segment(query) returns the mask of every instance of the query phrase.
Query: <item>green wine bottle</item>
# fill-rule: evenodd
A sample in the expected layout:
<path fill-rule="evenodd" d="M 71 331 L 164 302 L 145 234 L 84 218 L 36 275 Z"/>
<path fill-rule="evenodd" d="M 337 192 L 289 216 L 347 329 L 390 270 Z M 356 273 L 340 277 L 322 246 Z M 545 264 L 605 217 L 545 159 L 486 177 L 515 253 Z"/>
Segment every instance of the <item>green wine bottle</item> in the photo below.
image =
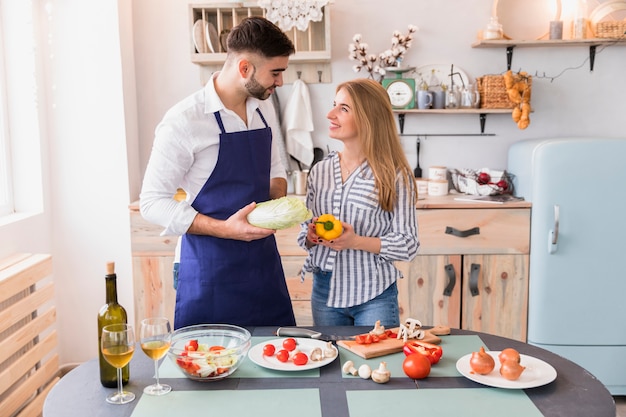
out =
<path fill-rule="evenodd" d="M 101 383 L 104 387 L 117 388 L 117 369 L 108 363 L 104 358 L 101 351 L 101 337 L 103 327 L 112 324 L 127 323 L 127 314 L 124 308 L 117 302 L 117 292 L 115 268 L 114 261 L 107 263 L 107 274 L 105 275 L 106 285 L 106 304 L 101 307 L 98 314 L 98 345 L 99 361 L 100 379 Z M 122 368 L 122 384 L 128 383 L 129 377 L 129 364 Z"/>

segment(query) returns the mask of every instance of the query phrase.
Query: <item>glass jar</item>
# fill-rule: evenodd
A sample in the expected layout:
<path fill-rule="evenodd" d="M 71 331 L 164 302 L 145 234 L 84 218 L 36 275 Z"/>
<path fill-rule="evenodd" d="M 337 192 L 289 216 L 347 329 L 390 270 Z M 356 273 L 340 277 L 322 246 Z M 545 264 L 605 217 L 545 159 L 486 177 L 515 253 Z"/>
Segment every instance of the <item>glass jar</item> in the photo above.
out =
<path fill-rule="evenodd" d="M 483 32 L 483 39 L 488 40 L 495 40 L 503 38 L 503 29 L 496 16 L 492 16 L 489 23 L 486 28 Z"/>

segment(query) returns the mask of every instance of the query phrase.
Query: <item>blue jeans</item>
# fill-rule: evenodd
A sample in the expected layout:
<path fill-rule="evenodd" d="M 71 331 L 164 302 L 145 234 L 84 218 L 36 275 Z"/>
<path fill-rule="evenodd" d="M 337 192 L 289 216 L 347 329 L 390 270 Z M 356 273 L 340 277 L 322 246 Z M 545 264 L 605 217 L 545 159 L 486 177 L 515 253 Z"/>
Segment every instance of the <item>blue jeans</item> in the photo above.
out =
<path fill-rule="evenodd" d="M 399 326 L 399 314 L 397 285 L 394 283 L 381 294 L 375 298 L 363 304 L 345 308 L 333 308 L 326 305 L 329 293 L 331 272 L 321 271 L 314 271 L 313 276 L 313 284 L 311 301 L 313 321 L 315 326 L 341 326 L 345 325 L 364 326 L 373 326 L 378 319 L 383 326 L 390 327 L 395 327 Z"/>

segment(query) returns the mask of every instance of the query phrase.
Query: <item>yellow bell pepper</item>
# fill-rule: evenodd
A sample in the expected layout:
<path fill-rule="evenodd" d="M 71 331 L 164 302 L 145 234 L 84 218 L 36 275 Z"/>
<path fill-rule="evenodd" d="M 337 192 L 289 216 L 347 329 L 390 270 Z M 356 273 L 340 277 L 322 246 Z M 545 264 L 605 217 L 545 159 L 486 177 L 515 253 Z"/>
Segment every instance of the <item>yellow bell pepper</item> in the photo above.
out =
<path fill-rule="evenodd" d="M 342 234 L 343 230 L 340 220 L 336 219 L 332 214 L 324 214 L 320 216 L 315 223 L 316 234 L 324 239 L 329 240 L 334 239 L 338 237 Z"/>

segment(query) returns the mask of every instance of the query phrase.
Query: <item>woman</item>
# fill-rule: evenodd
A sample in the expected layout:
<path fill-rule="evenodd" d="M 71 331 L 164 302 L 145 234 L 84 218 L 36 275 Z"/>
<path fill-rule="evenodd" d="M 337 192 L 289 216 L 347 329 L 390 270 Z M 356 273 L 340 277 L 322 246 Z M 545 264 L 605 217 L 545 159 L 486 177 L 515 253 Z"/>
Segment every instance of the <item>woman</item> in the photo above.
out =
<path fill-rule="evenodd" d="M 398 135 L 388 94 L 380 84 L 370 79 L 357 79 L 340 84 L 337 88 L 334 104 L 327 117 L 330 121 L 329 136 L 343 142 L 343 151 L 331 153 L 311 169 L 307 186 L 307 206 L 313 211 L 314 219 L 304 224 L 298 238 L 298 244 L 309 252 L 302 271 L 313 272 L 312 311 L 314 324 L 319 326 L 342 325 L 373 326 L 378 319 L 383 325 L 391 327 L 400 325 L 396 281 L 402 275 L 393 265 L 393 261 L 410 261 L 418 252 L 416 209 L 417 193 L 412 171 L 406 159 Z M 343 232 L 339 237 L 329 240 L 322 239 L 315 232 L 315 222 L 319 216 L 327 213 L 333 215 L 342 222 Z"/>

